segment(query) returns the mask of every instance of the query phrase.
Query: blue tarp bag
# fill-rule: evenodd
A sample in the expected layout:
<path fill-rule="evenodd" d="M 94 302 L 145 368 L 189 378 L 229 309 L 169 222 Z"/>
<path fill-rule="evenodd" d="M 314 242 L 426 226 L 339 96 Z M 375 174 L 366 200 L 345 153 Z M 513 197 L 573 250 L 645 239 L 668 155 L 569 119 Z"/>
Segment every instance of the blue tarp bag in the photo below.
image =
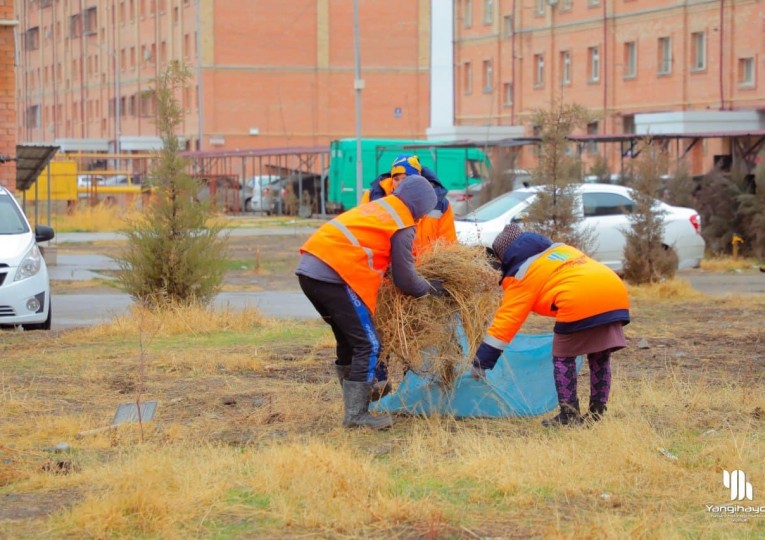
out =
<path fill-rule="evenodd" d="M 518 334 L 500 357 L 494 369 L 486 372 L 486 381 L 475 381 L 468 370 L 458 375 L 451 389 L 443 389 L 434 375 L 408 372 L 395 392 L 370 405 L 370 410 L 381 413 L 429 415 L 438 414 L 460 417 L 485 417 L 490 418 L 540 415 L 554 410 L 558 404 L 553 374 L 552 357 L 552 334 L 530 335 Z M 577 360 L 577 372 L 581 370 L 582 360 L 581 356 Z M 463 350 L 466 349 L 463 336 Z"/>

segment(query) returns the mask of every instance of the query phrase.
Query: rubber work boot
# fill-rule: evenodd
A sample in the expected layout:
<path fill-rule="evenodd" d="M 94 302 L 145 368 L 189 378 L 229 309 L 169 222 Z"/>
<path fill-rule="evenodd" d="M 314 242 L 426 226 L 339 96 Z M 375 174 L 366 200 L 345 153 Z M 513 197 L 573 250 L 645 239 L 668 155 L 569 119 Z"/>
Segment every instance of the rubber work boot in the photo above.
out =
<path fill-rule="evenodd" d="M 560 403 L 560 413 L 554 417 L 550 419 L 542 421 L 542 425 L 546 427 L 557 427 L 570 425 L 572 426 L 582 424 L 583 419 L 580 414 L 579 403 L 578 399 L 570 403 Z"/>
<path fill-rule="evenodd" d="M 349 376 L 351 369 L 351 365 L 340 365 L 335 363 L 335 369 L 341 389 L 343 388 L 343 381 Z"/>
<path fill-rule="evenodd" d="M 374 416 L 368 412 L 370 397 L 370 384 L 363 382 L 351 381 L 346 379 L 343 383 L 343 395 L 345 411 L 343 425 L 348 428 L 357 427 L 369 427 L 373 429 L 384 429 L 392 426 L 393 420 L 391 416 L 387 415 Z"/>
<path fill-rule="evenodd" d="M 589 405 L 589 410 L 587 414 L 583 417 L 583 420 L 589 423 L 600 421 L 607 410 L 607 404 L 596 401 L 591 401 Z"/>
<path fill-rule="evenodd" d="M 371 402 L 377 401 L 383 397 L 391 392 L 391 383 L 387 380 L 380 381 L 376 381 L 371 385 L 370 400 Z"/>

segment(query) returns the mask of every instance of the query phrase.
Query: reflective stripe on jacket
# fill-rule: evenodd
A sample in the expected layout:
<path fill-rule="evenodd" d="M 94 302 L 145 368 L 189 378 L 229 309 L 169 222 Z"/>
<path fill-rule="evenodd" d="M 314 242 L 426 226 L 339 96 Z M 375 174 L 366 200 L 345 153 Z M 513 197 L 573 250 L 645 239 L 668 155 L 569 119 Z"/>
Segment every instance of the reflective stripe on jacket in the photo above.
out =
<path fill-rule="evenodd" d="M 358 295 L 371 312 L 375 312 L 378 291 L 385 271 L 390 263 L 391 249 L 391 238 L 397 231 L 414 225 L 414 220 L 407 206 L 397 196 L 389 196 L 351 209 L 321 226 L 301 247 L 301 253 L 308 252 L 324 262 L 337 272 L 341 277 Z"/>
<path fill-rule="evenodd" d="M 504 291 L 502 303 L 495 316 L 484 342 L 497 349 L 504 350 L 519 330 L 531 312 L 556 318 L 554 332 L 562 334 L 568 334 L 614 322 L 629 323 L 629 299 L 625 285 L 615 272 L 603 264 L 588 257 L 578 250 L 565 244 L 554 244 L 545 250 L 527 259 L 513 275 L 506 275 L 502 281 Z"/>
<path fill-rule="evenodd" d="M 446 196 L 447 191 L 428 168 L 424 166 L 423 174 L 433 186 L 439 201 L 435 208 L 417 222 L 415 238 L 413 244 L 413 253 L 415 257 L 428 250 L 439 238 L 455 244 L 457 239 L 453 210 Z M 371 184 L 370 189 L 365 191 L 362 197 L 362 203 L 376 200 L 393 192 L 393 179 L 389 176 L 381 175 Z"/>

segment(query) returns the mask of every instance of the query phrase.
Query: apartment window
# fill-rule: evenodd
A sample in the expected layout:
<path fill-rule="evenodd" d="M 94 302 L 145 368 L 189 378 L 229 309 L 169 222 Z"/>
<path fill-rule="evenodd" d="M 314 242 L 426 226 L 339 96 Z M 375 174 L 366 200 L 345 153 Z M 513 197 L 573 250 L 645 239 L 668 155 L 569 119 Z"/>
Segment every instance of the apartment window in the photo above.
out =
<path fill-rule="evenodd" d="M 140 0 L 139 11 L 141 19 L 142 18 L 146 15 L 146 3 L 145 5 L 146 0 Z"/>
<path fill-rule="evenodd" d="M 70 37 L 75 38 L 80 36 L 82 32 L 82 21 L 81 14 L 78 14 L 70 16 L 70 31 L 69 33 Z"/>
<path fill-rule="evenodd" d="M 535 9 L 534 11 L 535 15 L 544 15 L 545 11 L 545 5 L 547 0 L 536 0 L 535 3 Z"/>
<path fill-rule="evenodd" d="M 152 44 L 151 47 L 150 60 L 152 63 L 156 63 L 157 58 L 156 53 L 156 44 Z"/>
<path fill-rule="evenodd" d="M 39 27 L 36 26 L 28 29 L 24 35 L 24 41 L 26 50 L 31 51 L 39 49 Z"/>
<path fill-rule="evenodd" d="M 503 33 L 504 37 L 509 37 L 513 35 L 514 29 L 514 25 L 513 27 L 514 21 L 512 15 L 505 15 L 503 18 Z"/>
<path fill-rule="evenodd" d="M 85 10 L 84 25 L 84 29 L 85 35 L 95 35 L 97 32 L 98 23 L 97 16 L 97 7 L 92 7 Z"/>
<path fill-rule="evenodd" d="M 658 39 L 658 74 L 662 75 L 671 74 L 672 58 L 671 37 L 663 37 Z"/>
<path fill-rule="evenodd" d="M 131 68 L 135 66 L 136 64 L 136 51 L 135 47 L 131 47 L 130 50 L 130 66 Z"/>
<path fill-rule="evenodd" d="M 120 62 L 121 70 L 123 70 L 127 67 L 127 63 L 126 59 L 127 59 L 126 53 L 126 49 L 124 47 L 120 52 Z"/>
<path fill-rule="evenodd" d="M 513 101 L 513 83 L 504 83 L 503 88 L 503 105 L 512 105 Z"/>
<path fill-rule="evenodd" d="M 488 93 L 492 91 L 493 83 L 493 66 L 491 60 L 484 60 L 482 74 L 483 72 L 483 92 Z"/>
<path fill-rule="evenodd" d="M 166 5 L 166 0 L 158 0 L 159 4 L 159 11 L 161 14 L 165 12 L 167 8 Z"/>
<path fill-rule="evenodd" d="M 483 0 L 483 21 L 484 25 L 488 25 L 493 22 L 494 14 L 494 0 Z"/>
<path fill-rule="evenodd" d="M 560 79 L 561 85 L 571 85 L 571 55 L 570 51 L 560 51 L 560 70 L 561 68 Z"/>
<path fill-rule="evenodd" d="M 624 56 L 623 60 L 624 70 L 624 78 L 635 78 L 637 71 L 637 49 L 636 42 L 633 41 L 624 43 Z"/>
<path fill-rule="evenodd" d="M 30 128 L 38 128 L 41 124 L 40 115 L 41 113 L 39 105 L 34 105 L 26 108 L 25 113 L 25 127 Z"/>
<path fill-rule="evenodd" d="M 600 0 L 587 0 L 587 3 L 588 7 L 593 8 L 591 7 L 596 7 L 600 6 Z"/>
<path fill-rule="evenodd" d="M 544 54 L 538 54 L 534 56 L 534 65 L 535 67 L 534 84 L 535 87 L 540 87 L 544 85 Z"/>
<path fill-rule="evenodd" d="M 39 7 L 42 8 L 50 7 L 52 3 L 52 0 L 40 0 L 39 3 Z"/>
<path fill-rule="evenodd" d="M 691 48 L 692 46 L 691 57 L 692 61 L 691 70 L 696 71 L 704 70 L 706 67 L 706 41 L 704 32 L 695 32 L 691 34 Z"/>
<path fill-rule="evenodd" d="M 160 45 L 160 62 L 164 64 L 165 63 L 167 62 L 167 46 L 166 41 L 162 41 Z"/>
<path fill-rule="evenodd" d="M 130 0 L 129 3 L 129 18 L 131 21 L 134 20 L 135 16 L 135 4 L 134 0 Z"/>
<path fill-rule="evenodd" d="M 128 104 L 128 109 L 127 114 L 130 116 L 135 116 L 136 114 L 136 95 L 134 94 L 130 96 Z"/>
<path fill-rule="evenodd" d="M 473 9 L 472 0 L 464 0 L 464 28 L 471 28 L 473 23 L 473 19 L 472 15 Z"/>
<path fill-rule="evenodd" d="M 755 65 L 753 56 L 746 58 L 739 58 L 738 63 L 738 84 L 742 87 L 750 87 L 754 86 L 755 80 Z"/>
<path fill-rule="evenodd" d="M 140 104 L 140 112 L 141 116 L 153 116 L 155 113 L 155 94 L 151 91 L 146 91 L 141 93 Z"/>
<path fill-rule="evenodd" d="M 141 55 L 144 63 L 148 63 L 151 59 L 151 54 L 149 49 L 147 45 L 142 45 Z"/>
<path fill-rule="evenodd" d="M 172 19 L 173 24 L 177 24 L 179 21 L 179 6 L 178 8 L 177 6 L 173 8 L 173 12 Z"/>
<path fill-rule="evenodd" d="M 120 1 L 119 15 L 120 23 L 124 24 L 125 20 L 126 20 L 125 9 L 125 3 L 123 0 L 121 3 Z"/>
<path fill-rule="evenodd" d="M 190 55 L 190 34 L 185 34 L 184 37 L 184 57 L 189 59 Z"/>
<path fill-rule="evenodd" d="M 561 5 L 561 11 L 569 11 L 572 9 L 573 5 L 573 0 L 562 0 Z"/>
<path fill-rule="evenodd" d="M 463 89 L 465 94 L 472 94 L 472 64 L 469 62 L 465 62 L 463 65 Z"/>
<path fill-rule="evenodd" d="M 120 117 L 122 117 L 126 116 L 127 109 L 126 105 L 127 101 L 125 96 L 121 96 L 120 99 L 119 103 L 120 109 Z"/>
<path fill-rule="evenodd" d="M 588 81 L 592 82 L 599 82 L 600 60 L 599 47 L 588 47 L 589 67 Z"/>
<path fill-rule="evenodd" d="M 592 122 L 587 124 L 587 135 L 598 135 L 598 122 Z M 597 153 L 598 149 L 598 143 L 591 141 L 586 144 L 586 151 L 589 153 Z"/>

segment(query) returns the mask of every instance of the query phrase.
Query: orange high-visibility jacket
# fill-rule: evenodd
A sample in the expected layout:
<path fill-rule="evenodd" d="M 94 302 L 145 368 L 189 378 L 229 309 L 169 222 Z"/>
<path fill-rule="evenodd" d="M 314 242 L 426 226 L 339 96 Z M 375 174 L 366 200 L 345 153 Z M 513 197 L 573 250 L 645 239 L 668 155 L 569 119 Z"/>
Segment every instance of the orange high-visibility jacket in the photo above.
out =
<path fill-rule="evenodd" d="M 378 292 L 385 272 L 391 261 L 391 238 L 397 231 L 414 225 L 414 219 L 408 207 L 396 196 L 388 196 L 381 199 L 353 208 L 321 226 L 301 247 L 301 253 L 308 252 L 321 260 L 332 268 L 359 296 L 371 313 L 375 312 Z"/>
<path fill-rule="evenodd" d="M 504 350 L 519 330 L 530 312 L 556 318 L 555 332 L 563 334 L 572 333 L 612 322 L 629 323 L 629 299 L 625 285 L 616 273 L 606 266 L 588 257 L 578 250 L 565 244 L 554 244 L 542 252 L 526 260 L 514 276 L 507 276 L 501 281 L 504 291 L 502 303 L 495 316 L 484 342 L 497 349 Z"/>
<path fill-rule="evenodd" d="M 440 189 L 434 187 L 439 198 L 437 206 L 416 223 L 415 236 L 413 243 L 413 255 L 416 257 L 431 248 L 438 239 L 443 239 L 448 242 L 457 243 L 453 209 L 445 197 L 446 190 L 441 187 Z M 389 196 L 393 191 L 393 181 L 391 177 L 384 177 L 378 180 L 378 187 L 373 184 L 373 188 L 365 191 L 362 197 L 362 203 L 369 202 L 374 190 L 375 195 L 381 191 Z"/>

